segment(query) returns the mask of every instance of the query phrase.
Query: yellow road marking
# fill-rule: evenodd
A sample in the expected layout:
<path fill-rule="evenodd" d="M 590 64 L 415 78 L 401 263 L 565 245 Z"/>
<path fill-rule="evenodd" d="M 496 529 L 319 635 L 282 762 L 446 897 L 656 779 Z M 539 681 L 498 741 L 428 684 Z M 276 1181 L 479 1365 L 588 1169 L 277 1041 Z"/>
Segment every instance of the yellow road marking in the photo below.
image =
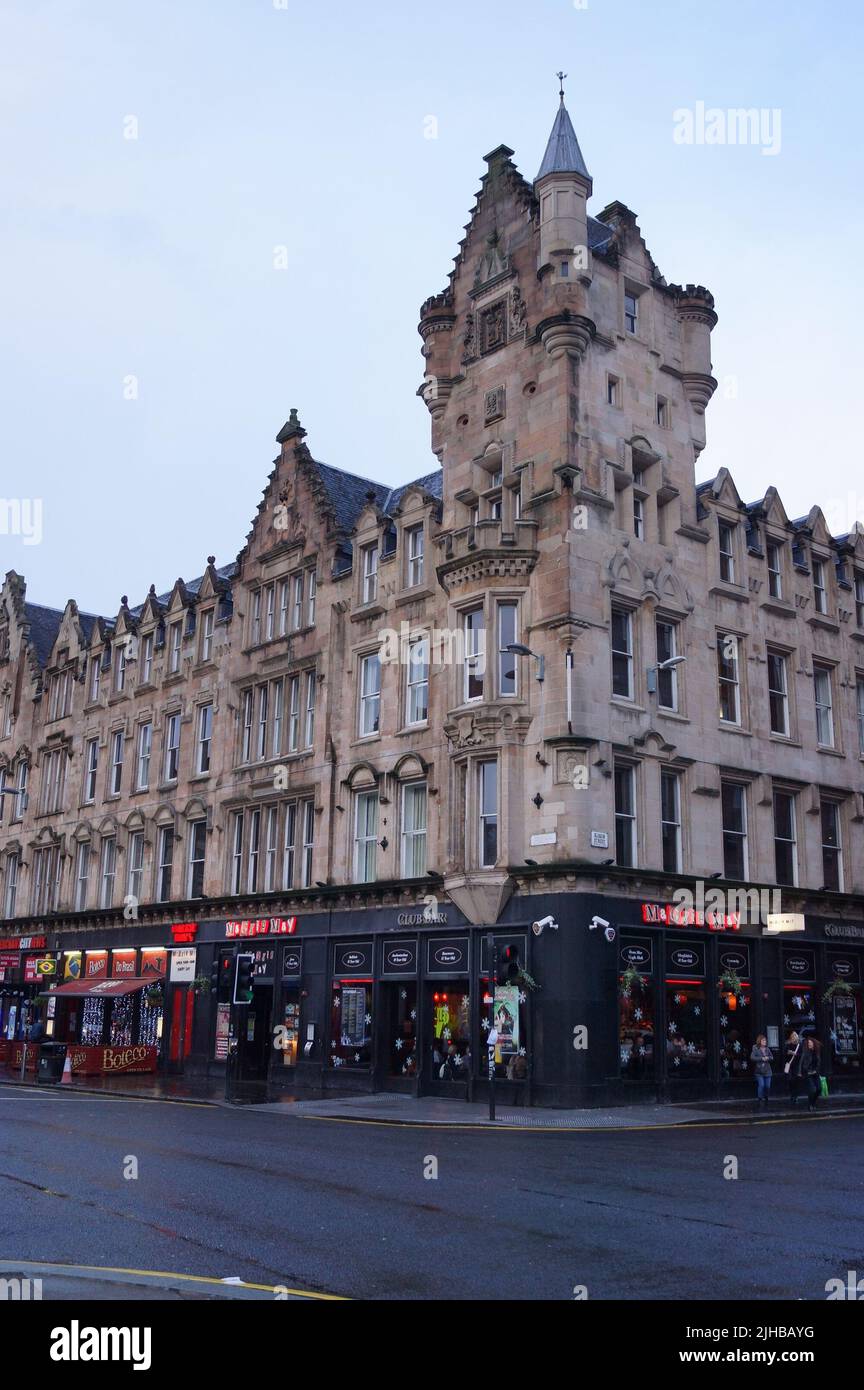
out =
<path fill-rule="evenodd" d="M 121 1267 L 83 1265 L 79 1264 L 54 1264 L 38 1261 L 17 1261 L 6 1259 L 0 1263 L 11 1268 L 50 1270 L 57 1273 L 84 1271 L 96 1273 L 112 1273 L 183 1281 L 217 1286 L 224 1289 L 234 1287 L 272 1293 L 278 1292 L 321 1301 L 351 1301 L 343 1296 L 289 1288 L 284 1285 L 273 1286 L 245 1281 L 238 1284 L 226 1284 L 225 1279 L 209 1276 L 198 1276 L 173 1272 Z"/>

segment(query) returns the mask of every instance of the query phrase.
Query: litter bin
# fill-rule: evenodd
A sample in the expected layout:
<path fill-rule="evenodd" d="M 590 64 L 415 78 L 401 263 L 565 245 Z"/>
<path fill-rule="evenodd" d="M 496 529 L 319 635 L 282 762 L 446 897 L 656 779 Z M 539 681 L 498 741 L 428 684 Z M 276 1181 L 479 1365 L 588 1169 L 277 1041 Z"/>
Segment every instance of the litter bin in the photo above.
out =
<path fill-rule="evenodd" d="M 66 1053 L 66 1045 L 57 1043 L 43 1043 L 40 1047 L 37 1078 L 39 1083 L 60 1081 L 62 1077 Z"/>

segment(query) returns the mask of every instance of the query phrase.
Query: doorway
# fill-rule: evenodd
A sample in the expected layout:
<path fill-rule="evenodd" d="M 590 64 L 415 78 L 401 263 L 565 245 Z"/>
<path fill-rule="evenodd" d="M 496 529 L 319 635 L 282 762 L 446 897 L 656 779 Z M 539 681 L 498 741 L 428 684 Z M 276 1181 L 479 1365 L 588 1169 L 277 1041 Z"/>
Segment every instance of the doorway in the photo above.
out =
<path fill-rule="evenodd" d="M 467 980 L 436 981 L 425 986 L 424 1005 L 424 1036 L 426 1040 L 423 1075 L 424 1093 L 464 1099 L 467 1095 L 471 1064 L 470 1000 Z"/>

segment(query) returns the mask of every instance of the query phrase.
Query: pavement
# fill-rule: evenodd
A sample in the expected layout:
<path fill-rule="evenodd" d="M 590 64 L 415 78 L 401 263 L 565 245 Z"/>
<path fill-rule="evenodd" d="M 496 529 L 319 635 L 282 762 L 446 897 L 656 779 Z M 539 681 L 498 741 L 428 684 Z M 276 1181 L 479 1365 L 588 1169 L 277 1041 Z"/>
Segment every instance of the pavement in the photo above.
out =
<path fill-rule="evenodd" d="M 244 1101 L 237 1104 L 226 1101 L 224 1081 L 212 1082 L 196 1078 L 150 1075 L 81 1078 L 66 1084 L 38 1084 L 9 1075 L 0 1085 L 35 1091 L 217 1106 L 324 1120 L 340 1120 L 405 1126 L 577 1130 L 612 1129 L 641 1129 L 722 1121 L 759 1122 L 780 1116 L 807 1115 L 804 1097 L 793 1108 L 785 1097 L 769 1102 L 768 1109 L 759 1109 L 753 1099 L 724 1099 L 691 1104 L 657 1103 L 619 1107 L 566 1109 L 535 1107 L 525 1108 L 497 1105 L 495 1122 L 489 1119 L 488 1104 L 432 1097 L 419 1098 L 387 1092 L 313 1099 L 287 1094 L 267 1102 Z M 864 1095 L 835 1094 L 819 1104 L 819 1114 L 864 1114 Z"/>

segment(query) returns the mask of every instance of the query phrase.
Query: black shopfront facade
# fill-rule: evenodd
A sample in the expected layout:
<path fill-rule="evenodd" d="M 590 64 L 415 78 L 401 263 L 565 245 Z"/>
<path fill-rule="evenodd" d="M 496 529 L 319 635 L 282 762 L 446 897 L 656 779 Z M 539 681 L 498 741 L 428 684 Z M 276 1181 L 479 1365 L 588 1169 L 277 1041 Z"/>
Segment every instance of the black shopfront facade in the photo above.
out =
<path fill-rule="evenodd" d="M 833 1092 L 864 1090 L 864 920 L 805 916 L 805 931 L 768 937 L 760 926 L 739 928 L 673 915 L 668 896 L 611 896 L 586 885 L 564 893 L 514 893 L 496 924 L 472 924 L 447 900 L 430 921 L 420 907 L 326 908 L 321 898 L 298 908 L 298 916 L 143 924 L 51 933 L 45 944 L 61 959 L 71 951 L 115 957 L 134 946 L 139 963 L 158 946 L 166 952 L 158 1070 L 198 1075 L 251 1096 L 354 1094 L 385 1092 L 484 1100 L 488 1093 L 486 1035 L 494 1021 L 500 1036 L 496 1078 L 503 1103 L 554 1106 L 601 1106 L 753 1095 L 750 1048 L 763 1031 L 774 1051 L 775 1095 L 785 1094 L 785 1045 L 790 1031 L 812 1032 L 822 1045 L 822 1069 Z M 524 977 L 492 990 L 489 938 L 499 950 L 513 948 Z M 233 1002 L 237 954 L 252 955 L 252 1002 Z M 547 916 L 557 923 L 536 936 L 531 924 Z M 836 980 L 849 987 L 824 998 Z"/>

